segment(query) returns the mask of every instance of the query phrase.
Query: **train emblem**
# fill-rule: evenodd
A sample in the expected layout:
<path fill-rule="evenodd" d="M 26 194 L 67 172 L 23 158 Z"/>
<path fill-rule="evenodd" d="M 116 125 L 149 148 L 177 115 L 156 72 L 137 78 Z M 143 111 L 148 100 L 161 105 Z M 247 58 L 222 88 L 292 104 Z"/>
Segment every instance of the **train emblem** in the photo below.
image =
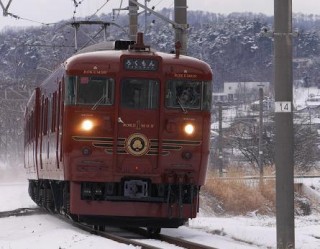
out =
<path fill-rule="evenodd" d="M 139 133 L 134 133 L 128 137 L 125 143 L 125 147 L 127 152 L 132 155 L 135 156 L 140 156 L 144 155 L 149 151 L 150 145 L 148 138 L 144 135 Z"/>

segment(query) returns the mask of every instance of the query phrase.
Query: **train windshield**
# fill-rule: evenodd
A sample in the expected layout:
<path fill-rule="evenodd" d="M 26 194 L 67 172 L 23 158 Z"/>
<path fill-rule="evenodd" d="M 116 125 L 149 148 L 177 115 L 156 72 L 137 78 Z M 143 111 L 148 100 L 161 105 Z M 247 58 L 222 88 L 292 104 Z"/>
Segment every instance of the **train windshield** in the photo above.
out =
<path fill-rule="evenodd" d="M 96 108 L 99 105 L 112 105 L 114 102 L 114 79 L 110 78 L 98 76 L 80 76 L 82 77 L 71 76 L 68 80 L 66 86 L 66 103 L 71 105 L 74 104 L 88 105 L 92 105 L 92 108 Z"/>
<path fill-rule="evenodd" d="M 157 109 L 159 104 L 159 81 L 151 79 L 131 78 L 122 80 L 121 85 L 121 106 L 125 108 L 134 109 Z"/>
<path fill-rule="evenodd" d="M 167 82 L 166 89 L 166 108 L 179 108 L 184 111 L 189 109 L 200 110 L 210 110 L 211 106 L 212 93 L 211 86 L 211 82 L 207 82 L 190 80 L 171 80 Z"/>

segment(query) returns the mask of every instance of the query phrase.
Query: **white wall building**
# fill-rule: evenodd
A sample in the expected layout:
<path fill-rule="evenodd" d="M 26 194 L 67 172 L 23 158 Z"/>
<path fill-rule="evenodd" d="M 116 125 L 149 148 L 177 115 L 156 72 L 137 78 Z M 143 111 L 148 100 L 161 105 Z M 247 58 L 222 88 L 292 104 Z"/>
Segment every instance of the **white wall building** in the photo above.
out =
<path fill-rule="evenodd" d="M 240 98 L 246 98 L 246 96 L 250 99 L 250 95 L 254 92 L 258 92 L 259 88 L 263 88 L 263 91 L 265 96 L 269 96 L 270 92 L 270 82 L 225 82 L 224 85 L 224 94 L 227 94 L 230 101 L 234 100 L 238 100 Z"/>

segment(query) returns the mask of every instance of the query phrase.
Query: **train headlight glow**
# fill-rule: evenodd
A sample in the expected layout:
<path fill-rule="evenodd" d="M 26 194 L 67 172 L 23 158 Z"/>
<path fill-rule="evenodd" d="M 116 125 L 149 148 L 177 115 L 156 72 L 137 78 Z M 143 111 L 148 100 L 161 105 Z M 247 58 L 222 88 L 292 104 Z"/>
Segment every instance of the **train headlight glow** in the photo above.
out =
<path fill-rule="evenodd" d="M 83 121 L 81 125 L 81 129 L 85 131 L 89 131 L 92 130 L 93 126 L 93 122 L 90 120 L 87 119 Z"/>
<path fill-rule="evenodd" d="M 187 135 L 192 135 L 194 133 L 195 129 L 194 125 L 190 124 L 186 124 L 188 125 L 185 125 L 184 130 Z"/>

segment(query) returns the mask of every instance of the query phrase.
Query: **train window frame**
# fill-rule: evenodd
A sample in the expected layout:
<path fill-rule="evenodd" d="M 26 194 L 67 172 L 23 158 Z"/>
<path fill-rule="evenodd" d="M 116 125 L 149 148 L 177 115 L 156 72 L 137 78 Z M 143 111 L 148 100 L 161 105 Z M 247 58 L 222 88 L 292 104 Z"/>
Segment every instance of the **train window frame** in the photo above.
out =
<path fill-rule="evenodd" d="M 179 79 L 170 79 L 166 81 L 165 94 L 165 107 L 168 109 L 181 109 L 184 111 L 190 110 L 195 111 L 211 111 L 212 96 L 211 98 L 212 92 L 212 82 L 210 81 L 197 80 Z"/>
<path fill-rule="evenodd" d="M 110 106 L 114 105 L 115 82 L 114 78 L 105 76 L 97 75 L 91 75 L 89 76 L 68 76 L 67 81 L 65 88 L 66 91 L 65 100 L 66 105 L 84 105 L 91 106 L 95 109 L 98 106 Z M 101 93 L 97 90 L 98 86 L 102 90 Z M 88 97 L 88 92 L 89 94 L 91 89 L 90 97 Z M 96 84 L 95 88 L 92 84 Z M 102 85 L 96 85 L 100 83 Z"/>
<path fill-rule="evenodd" d="M 56 127 L 57 111 L 57 92 L 54 92 L 52 96 L 52 113 L 51 128 L 51 132 L 55 132 L 56 131 Z"/>
<path fill-rule="evenodd" d="M 210 111 L 211 113 L 212 107 L 212 92 L 213 86 L 212 81 L 204 81 L 203 84 L 203 91 L 202 106 L 202 110 Z"/>
<path fill-rule="evenodd" d="M 48 125 L 49 121 L 48 123 L 49 119 L 49 102 L 48 97 L 45 97 L 44 104 L 44 128 L 43 133 L 44 135 L 48 135 Z"/>
<path fill-rule="evenodd" d="M 121 79 L 121 83 L 120 104 L 122 108 L 137 110 L 155 110 L 159 109 L 160 103 L 160 80 L 152 78 L 143 78 L 133 77 L 131 78 L 125 78 Z"/>

